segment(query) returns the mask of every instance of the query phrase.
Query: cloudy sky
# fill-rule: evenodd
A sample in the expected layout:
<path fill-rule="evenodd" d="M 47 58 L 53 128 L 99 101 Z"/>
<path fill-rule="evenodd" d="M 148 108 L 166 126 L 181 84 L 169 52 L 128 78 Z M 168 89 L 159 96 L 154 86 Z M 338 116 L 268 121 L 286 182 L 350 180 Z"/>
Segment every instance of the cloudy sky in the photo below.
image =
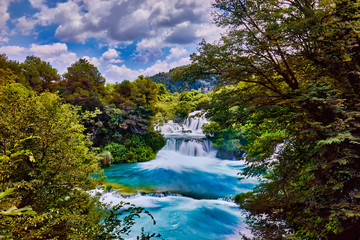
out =
<path fill-rule="evenodd" d="M 139 75 L 150 76 L 159 72 L 163 72 L 175 67 L 189 63 L 189 55 L 196 50 L 197 45 L 203 38 L 210 42 L 218 38 L 221 30 L 211 23 L 211 0 L 46 0 L 0 0 L 0 53 L 5 53 L 10 59 L 22 61 L 29 55 L 34 55 L 49 62 L 63 74 L 69 65 L 80 58 L 86 58 L 99 69 L 109 82 L 119 82 L 125 79 L 133 80 Z"/>

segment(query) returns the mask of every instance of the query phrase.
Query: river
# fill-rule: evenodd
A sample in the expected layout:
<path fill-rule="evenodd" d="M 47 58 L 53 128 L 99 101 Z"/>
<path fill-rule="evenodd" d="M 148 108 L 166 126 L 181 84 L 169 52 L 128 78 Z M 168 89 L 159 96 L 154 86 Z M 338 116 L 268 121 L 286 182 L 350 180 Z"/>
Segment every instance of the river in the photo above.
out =
<path fill-rule="evenodd" d="M 202 130 L 202 125 L 207 122 L 200 112 L 194 112 L 182 125 L 170 122 L 157 129 L 162 132 L 167 140 L 166 146 L 159 151 L 155 159 L 147 162 L 112 165 L 104 170 L 108 181 L 116 183 L 138 192 L 129 196 L 112 192 L 104 195 L 106 201 L 116 203 L 121 201 L 130 202 L 140 207 L 145 207 L 154 217 L 157 223 L 153 226 L 150 217 L 145 216 L 138 220 L 133 232 L 139 234 L 140 228 L 144 227 L 146 231 L 160 233 L 164 239 L 208 240 L 235 239 L 240 239 L 239 232 L 246 233 L 244 218 L 238 206 L 233 202 L 232 197 L 236 194 L 251 191 L 256 184 L 256 180 L 250 179 L 238 180 L 238 174 L 244 166 L 243 161 L 233 160 L 223 160 L 216 158 L 216 152 L 212 147 L 211 141 L 205 139 Z"/>

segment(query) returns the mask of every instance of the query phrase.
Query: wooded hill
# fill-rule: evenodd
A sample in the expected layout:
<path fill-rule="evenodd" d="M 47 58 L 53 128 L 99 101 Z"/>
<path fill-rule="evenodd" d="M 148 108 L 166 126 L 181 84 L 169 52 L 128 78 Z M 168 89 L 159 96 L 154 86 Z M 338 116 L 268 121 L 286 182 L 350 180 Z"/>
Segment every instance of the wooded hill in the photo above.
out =
<path fill-rule="evenodd" d="M 179 67 L 172 69 L 168 72 L 164 72 L 156 74 L 150 77 L 155 83 L 159 83 L 162 84 L 172 93 L 178 92 L 179 93 L 186 91 L 194 90 L 198 90 L 203 93 L 207 93 L 213 90 L 214 86 L 214 81 L 211 80 L 207 78 L 203 79 L 197 79 L 193 81 L 190 85 L 188 79 L 184 79 L 179 77 L 176 80 L 175 77 L 184 67 L 183 65 L 183 67 Z"/>

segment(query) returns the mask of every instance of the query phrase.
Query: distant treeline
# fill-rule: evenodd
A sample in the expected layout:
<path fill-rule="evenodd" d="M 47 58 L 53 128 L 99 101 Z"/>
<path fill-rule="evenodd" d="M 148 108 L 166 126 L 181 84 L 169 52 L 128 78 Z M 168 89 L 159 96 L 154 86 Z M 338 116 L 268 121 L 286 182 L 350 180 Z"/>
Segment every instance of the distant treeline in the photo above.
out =
<path fill-rule="evenodd" d="M 202 93 L 206 93 L 212 91 L 214 87 L 214 83 L 209 78 L 199 79 L 196 80 L 192 83 L 190 83 L 185 79 L 174 80 L 174 72 L 175 74 L 180 71 L 185 67 L 178 67 L 173 69 L 172 69 L 168 72 L 164 72 L 156 74 L 150 77 L 154 82 L 163 84 L 171 93 L 179 92 L 180 93 L 186 91 L 194 90 L 198 90 L 202 92 Z"/>

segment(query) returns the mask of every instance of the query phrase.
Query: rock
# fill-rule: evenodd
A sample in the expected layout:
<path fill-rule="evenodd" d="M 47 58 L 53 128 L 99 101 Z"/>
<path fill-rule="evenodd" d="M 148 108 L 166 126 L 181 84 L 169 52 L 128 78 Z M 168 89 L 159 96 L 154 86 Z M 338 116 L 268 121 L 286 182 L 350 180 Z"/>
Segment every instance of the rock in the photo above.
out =
<path fill-rule="evenodd" d="M 233 159 L 234 157 L 234 156 L 233 152 L 223 151 L 225 150 L 219 150 L 216 155 L 217 158 L 224 159 Z"/>

